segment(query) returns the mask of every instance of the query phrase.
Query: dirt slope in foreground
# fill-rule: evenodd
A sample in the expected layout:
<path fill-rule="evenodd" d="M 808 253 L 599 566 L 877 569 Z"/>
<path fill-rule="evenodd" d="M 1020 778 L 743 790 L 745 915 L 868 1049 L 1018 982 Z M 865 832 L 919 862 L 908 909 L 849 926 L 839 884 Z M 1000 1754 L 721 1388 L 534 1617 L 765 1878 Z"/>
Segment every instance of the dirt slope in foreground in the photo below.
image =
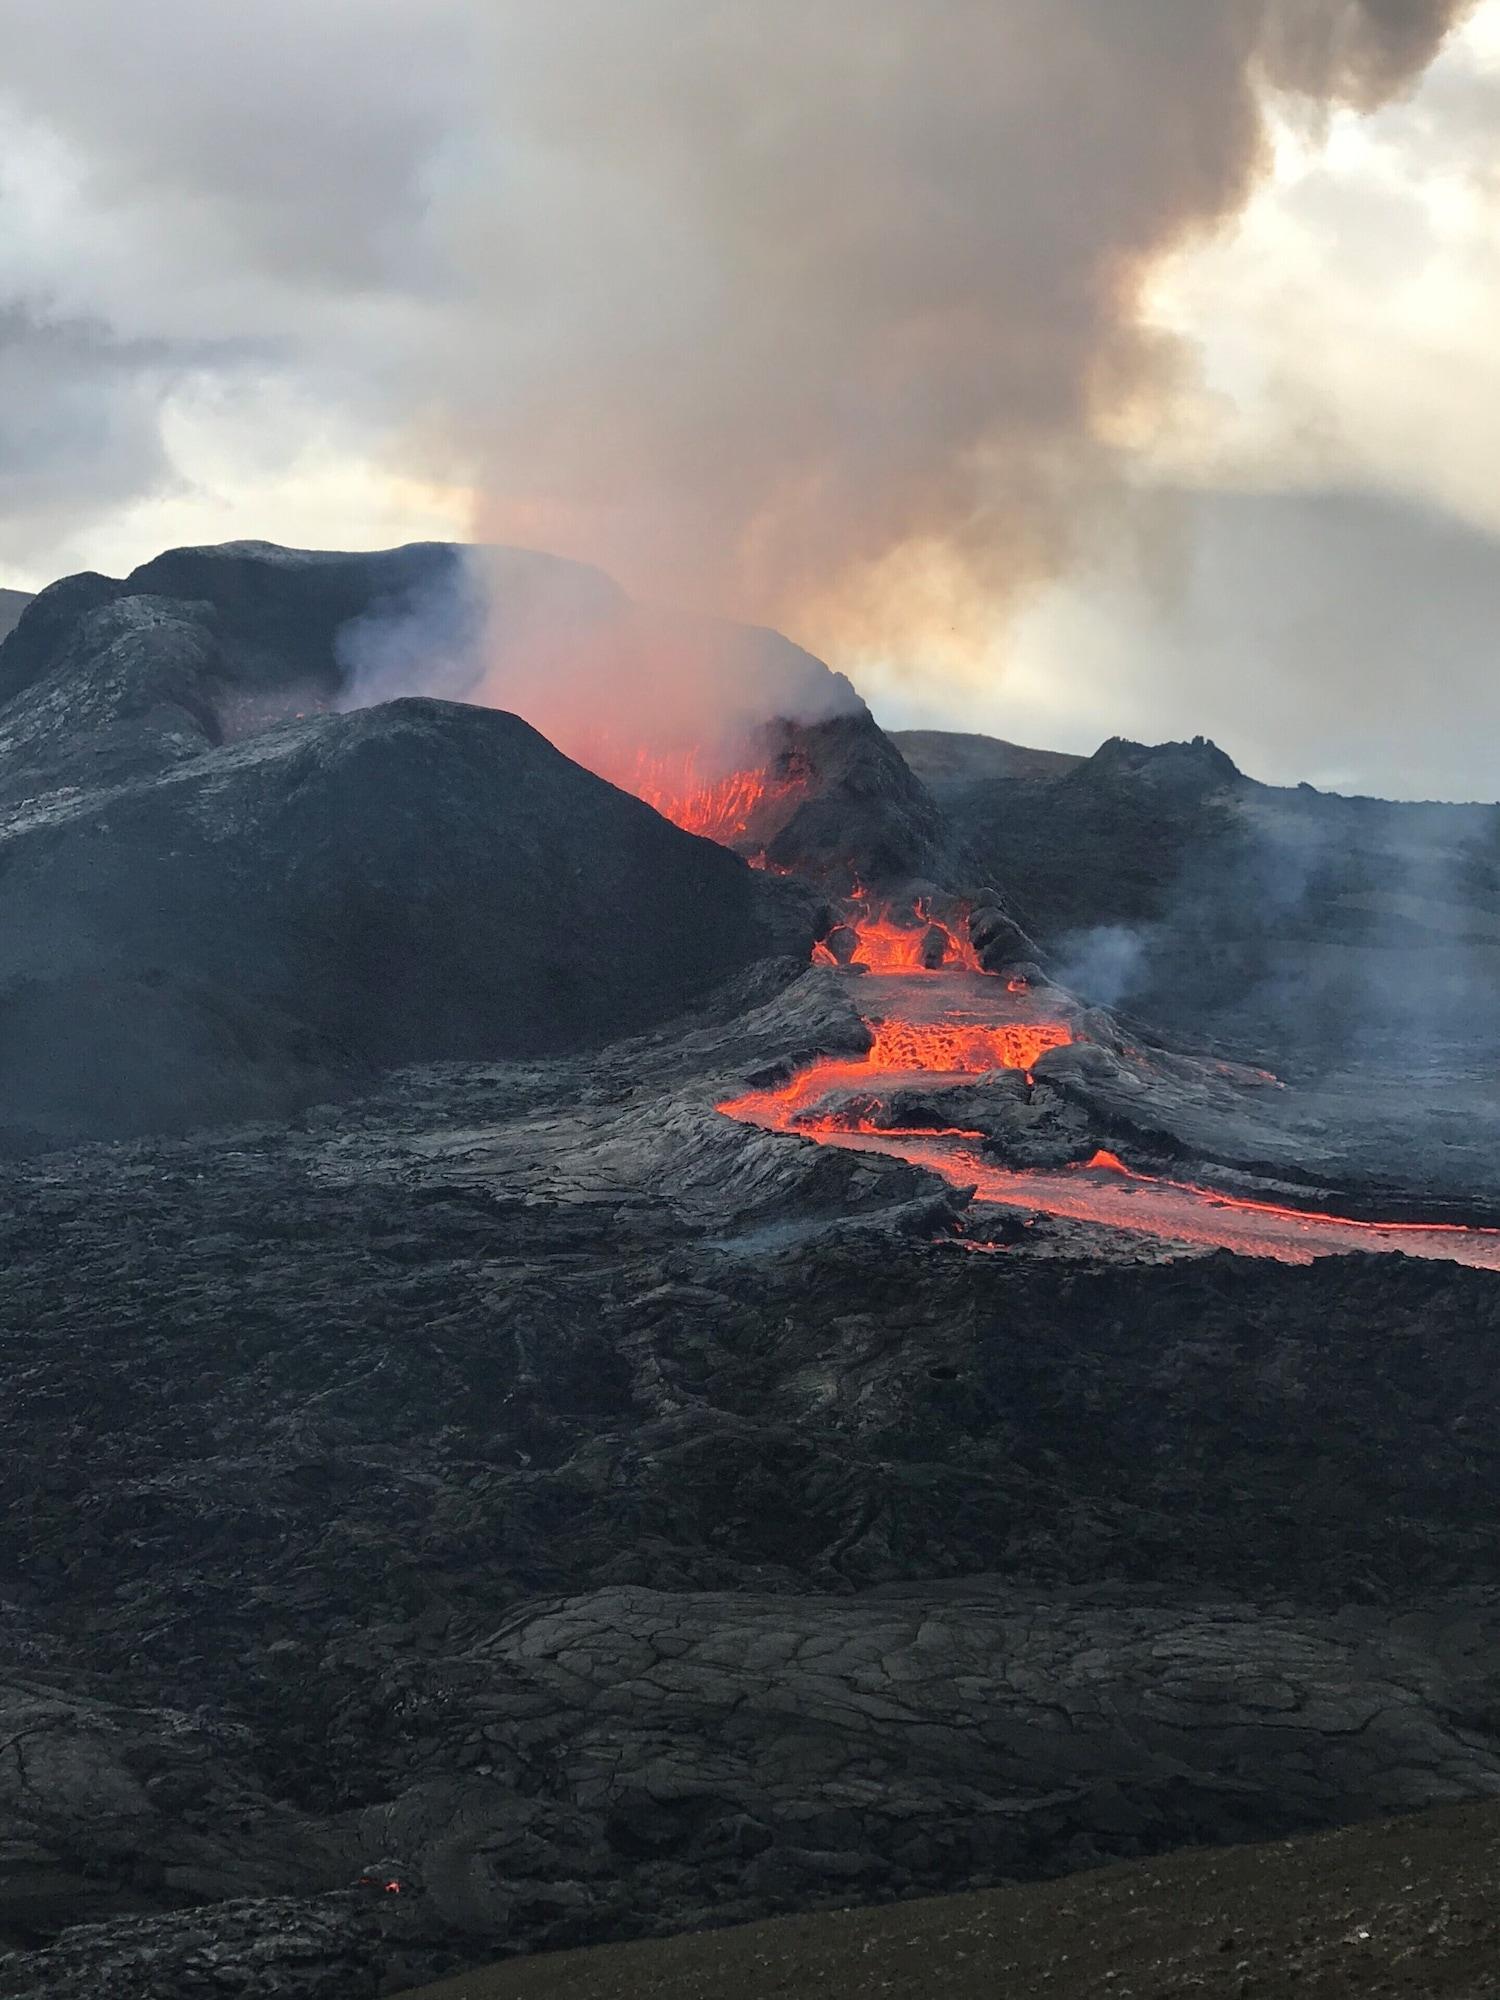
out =
<path fill-rule="evenodd" d="M 1500 1990 L 1500 1806 L 1484 1805 L 1438 1811 L 1273 1845 L 1204 1851 L 981 1894 L 773 1921 L 726 1931 L 514 1961 L 423 1989 L 419 2000 L 759 2000 L 768 1995 L 893 2000 L 1022 2000 L 1031 1994 L 1064 2000 L 1172 2000 L 1172 1996 L 1253 1996 L 1256 2000 L 1333 2000 L 1333 1996 L 1424 1996 L 1424 2000 L 1492 2000 Z"/>

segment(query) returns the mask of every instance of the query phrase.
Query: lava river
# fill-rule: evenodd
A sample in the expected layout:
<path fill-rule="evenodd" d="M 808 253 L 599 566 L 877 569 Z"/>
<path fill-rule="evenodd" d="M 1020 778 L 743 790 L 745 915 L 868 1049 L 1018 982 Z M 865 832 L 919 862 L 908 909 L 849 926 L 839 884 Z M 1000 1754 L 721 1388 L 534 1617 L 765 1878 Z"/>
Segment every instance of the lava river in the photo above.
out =
<path fill-rule="evenodd" d="M 1500 1230 L 1422 1223 L 1380 1223 L 1232 1197 L 1207 1187 L 1135 1172 L 1113 1154 L 1100 1153 L 1087 1164 L 1063 1170 L 1008 1169 L 985 1155 L 981 1134 L 967 1130 L 892 1129 L 887 1104 L 904 1087 L 958 1082 L 1001 1069 L 1029 1072 L 1048 1050 L 1074 1041 L 1072 1029 L 1063 1021 L 1034 1018 L 1034 1003 L 987 976 L 951 971 L 922 973 L 903 966 L 904 977 L 865 977 L 861 982 L 873 1047 L 862 1059 L 817 1061 L 779 1087 L 756 1090 L 718 1106 L 733 1119 L 850 1150 L 880 1153 L 931 1170 L 956 1187 L 975 1190 L 977 1230 L 971 1247 L 982 1247 L 984 1207 L 1073 1220 L 1195 1249 L 1219 1249 L 1301 1265 L 1330 1254 L 1394 1252 L 1500 1271 Z"/>

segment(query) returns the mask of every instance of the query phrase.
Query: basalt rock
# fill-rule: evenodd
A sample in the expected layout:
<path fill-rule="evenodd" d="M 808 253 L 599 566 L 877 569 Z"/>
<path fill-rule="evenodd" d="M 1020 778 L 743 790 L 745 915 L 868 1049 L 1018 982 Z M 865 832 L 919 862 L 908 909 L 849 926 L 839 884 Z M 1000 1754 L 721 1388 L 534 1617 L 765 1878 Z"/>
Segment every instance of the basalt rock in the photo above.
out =
<path fill-rule="evenodd" d="M 982 964 L 989 971 L 1002 974 L 1019 967 L 1034 969 L 1036 948 L 1026 933 L 1006 909 L 995 901 L 977 903 L 969 916 L 969 935 Z"/>
<path fill-rule="evenodd" d="M 6 740 L 2 796 L 21 799 L 69 782 L 86 786 L 140 777 L 227 741 L 340 704 L 349 676 L 338 651 L 341 632 L 377 604 L 396 609 L 454 581 L 460 552 L 440 543 L 369 554 L 321 554 L 243 543 L 171 551 L 118 580 L 90 574 L 65 578 L 32 600 L 0 648 L 0 735 Z"/>
<path fill-rule="evenodd" d="M 808 794 L 765 847 L 771 865 L 828 880 L 846 889 L 856 877 L 876 891 L 945 871 L 951 838 L 945 817 L 872 717 L 862 710 L 811 726 L 785 726 L 785 754 L 794 753 Z"/>
<path fill-rule="evenodd" d="M 846 966 L 851 964 L 859 947 L 858 931 L 841 923 L 827 933 L 822 941 L 829 952 L 838 963 Z"/>
<path fill-rule="evenodd" d="M 374 2000 L 393 1956 L 363 1900 L 349 1896 L 323 1899 L 244 1899 L 176 1913 L 74 1928 L 48 1950 L 0 1957 L 0 1995 L 8 2000 L 176 2000 L 344 2000 Z"/>
<path fill-rule="evenodd" d="M 0 1994 L 194 1994 L 194 1980 L 292 1997 L 329 1966 L 347 1991 L 505 1952 L 996 1879 L 1491 1790 L 1497 1781 L 1494 1459 L 1497 1292 L 1486 1274 L 1395 1260 L 1339 1259 L 1305 1270 L 1228 1259 L 1069 1261 L 1065 1232 L 1015 1227 L 1003 1255 L 971 1257 L 952 1242 L 952 1200 L 915 1167 L 742 1127 L 713 1110 L 753 1073 L 863 1049 L 858 979 L 767 961 L 652 1038 L 581 1056 L 403 1070 L 357 1101 L 224 1136 L 129 1142 L 0 1166 L 0 1598 L 5 1601 L 0 1928 L 26 1950 L 2 1969 Z M 1097 1064 L 1044 1057 L 1034 1095 L 1085 1119 L 1127 1109 L 1129 1063 L 1101 1043 Z M 374 1856 L 399 1856 L 424 1891 L 389 1908 L 339 1900 Z M 1237 1091 L 1182 1077 L 1185 1100 L 1225 1121 Z M 1033 1099 L 1014 1077 L 989 1086 L 1014 1109 Z"/>

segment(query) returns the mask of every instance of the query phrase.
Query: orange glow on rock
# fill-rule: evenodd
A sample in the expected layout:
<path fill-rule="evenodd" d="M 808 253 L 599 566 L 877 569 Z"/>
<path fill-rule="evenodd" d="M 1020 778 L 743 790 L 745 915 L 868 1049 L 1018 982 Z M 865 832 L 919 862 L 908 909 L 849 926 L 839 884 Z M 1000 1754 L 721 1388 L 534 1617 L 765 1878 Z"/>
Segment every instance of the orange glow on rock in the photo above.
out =
<path fill-rule="evenodd" d="M 763 770 L 738 770 L 716 777 L 705 776 L 696 750 L 672 758 L 640 751 L 623 785 L 684 830 L 728 845 L 745 838 L 770 806 L 787 806 L 801 797 L 807 786 L 804 778 L 773 779 Z"/>

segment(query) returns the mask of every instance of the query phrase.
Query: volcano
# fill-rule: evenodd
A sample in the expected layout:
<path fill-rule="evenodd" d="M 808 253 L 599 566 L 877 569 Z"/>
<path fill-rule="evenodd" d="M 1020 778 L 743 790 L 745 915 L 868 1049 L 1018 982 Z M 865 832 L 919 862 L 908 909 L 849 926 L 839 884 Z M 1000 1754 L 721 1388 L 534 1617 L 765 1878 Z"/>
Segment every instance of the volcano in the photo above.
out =
<path fill-rule="evenodd" d="M 1256 785 L 1211 744 L 1109 745 L 1083 760 L 973 738 L 891 737 L 841 679 L 775 635 L 637 617 L 606 578 L 539 555 L 436 547 L 325 556 L 244 544 L 169 553 L 126 579 L 68 578 L 26 604 L 0 652 L 0 1600 L 1 1993 L 176 2000 L 210 1968 L 268 1997 L 393 1990 L 500 1956 L 1016 1881 L 1500 1793 L 1492 1438 L 1500 1418 L 1500 1067 L 1486 991 L 1500 919 L 1494 808 L 1403 808 Z M 639 671 L 643 634 L 671 649 L 660 705 L 622 703 L 542 702 L 569 649 Z M 685 736 L 681 674 L 704 659 L 717 721 Z"/>

